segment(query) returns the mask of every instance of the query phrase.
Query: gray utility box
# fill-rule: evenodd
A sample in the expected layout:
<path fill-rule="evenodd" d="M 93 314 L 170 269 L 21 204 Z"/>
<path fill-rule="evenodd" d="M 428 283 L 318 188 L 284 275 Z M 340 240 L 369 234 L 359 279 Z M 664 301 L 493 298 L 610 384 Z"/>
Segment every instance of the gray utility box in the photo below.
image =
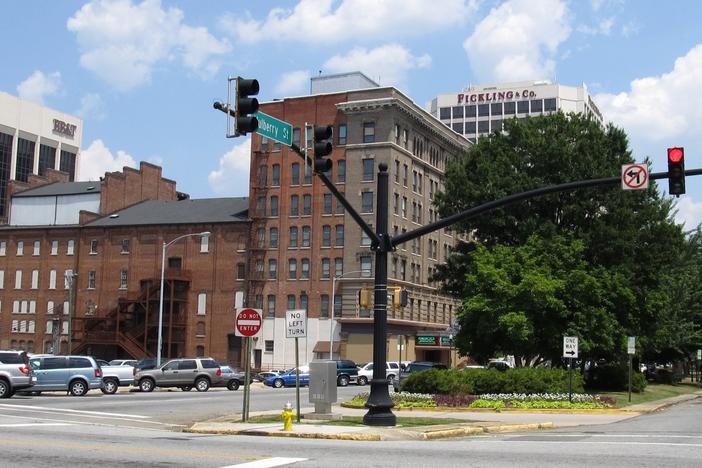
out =
<path fill-rule="evenodd" d="M 341 419 L 341 414 L 332 414 L 332 404 L 337 401 L 337 366 L 336 361 L 329 361 L 315 360 L 310 363 L 309 402 L 315 404 L 315 412 L 310 414 L 306 414 L 304 418 L 313 419 Z"/>

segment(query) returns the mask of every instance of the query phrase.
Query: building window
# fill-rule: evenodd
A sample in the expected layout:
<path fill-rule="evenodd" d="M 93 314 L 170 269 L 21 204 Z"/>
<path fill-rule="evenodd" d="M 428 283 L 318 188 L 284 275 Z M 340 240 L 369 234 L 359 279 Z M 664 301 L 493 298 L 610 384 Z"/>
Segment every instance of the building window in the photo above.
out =
<path fill-rule="evenodd" d="M 375 142 L 375 122 L 363 122 L 363 143 L 371 143 Z"/>
<path fill-rule="evenodd" d="M 361 192 L 362 200 L 362 206 L 361 213 L 373 213 L 373 192 L 367 191 Z"/>
<path fill-rule="evenodd" d="M 56 289 L 57 274 L 57 270 L 50 270 L 49 285 L 49 289 Z"/>
<path fill-rule="evenodd" d="M 339 257 L 335 258 L 335 277 L 339 277 L 343 275 L 343 258 Z"/>
<path fill-rule="evenodd" d="M 31 289 L 38 289 L 39 283 L 39 270 L 34 270 L 32 271 L 31 282 Z"/>
<path fill-rule="evenodd" d="M 277 248 L 278 246 L 278 229 L 274 227 L 270 228 L 270 247 L 273 248 Z"/>
<path fill-rule="evenodd" d="M 310 267 L 310 263 L 309 259 L 305 258 L 304 257 L 301 261 L 301 279 L 309 279 Z"/>
<path fill-rule="evenodd" d="M 267 296 L 267 317 L 274 318 L 275 316 L 276 300 L 276 296 L 272 294 Z"/>
<path fill-rule="evenodd" d="M 206 331 L 205 322 L 201 321 L 198 321 L 196 325 L 196 336 L 200 337 L 204 337 L 206 333 Z"/>
<path fill-rule="evenodd" d="M 268 268 L 269 271 L 268 278 L 273 280 L 277 279 L 277 260 L 273 259 L 269 259 L 269 263 Z"/>
<path fill-rule="evenodd" d="M 17 248 L 16 255 L 19 256 L 23 256 L 24 241 L 18 241 L 17 244 Z"/>
<path fill-rule="evenodd" d="M 322 246 L 325 247 L 330 247 L 331 245 L 331 226 L 329 225 L 323 225 L 323 237 Z"/>
<path fill-rule="evenodd" d="M 323 197 L 323 214 L 329 215 L 332 214 L 332 194 L 324 194 Z"/>
<path fill-rule="evenodd" d="M 360 257 L 361 269 L 361 276 L 364 277 L 369 277 L 373 276 L 371 274 L 372 260 L 370 255 L 364 255 Z"/>
<path fill-rule="evenodd" d="M 299 196 L 297 195 L 292 195 L 291 197 L 290 210 L 290 215 L 293 216 L 298 216 L 299 214 Z"/>
<path fill-rule="evenodd" d="M 308 308 L 308 295 L 304 293 L 303 292 L 300 296 L 300 309 L 302 309 L 306 311 Z"/>
<path fill-rule="evenodd" d="M 288 295 L 287 298 L 287 309 L 290 310 L 294 310 L 296 305 L 295 295 Z"/>
<path fill-rule="evenodd" d="M 59 168 L 61 171 L 69 174 L 69 181 L 75 181 L 75 172 L 76 154 L 71 152 L 62 150 L 60 156 Z"/>
<path fill-rule="evenodd" d="M 264 260 L 259 258 L 255 262 L 255 278 L 259 279 L 263 279 L 264 277 Z"/>
<path fill-rule="evenodd" d="M 273 353 L 274 351 L 274 340 L 265 340 L 264 344 L 265 348 L 264 347 L 264 352 L 269 353 Z"/>
<path fill-rule="evenodd" d="M 556 98 L 550 98 L 548 99 L 544 99 L 544 111 L 548 112 L 549 111 L 556 111 Z"/>
<path fill-rule="evenodd" d="M 280 165 L 278 164 L 273 164 L 272 167 L 272 178 L 271 185 L 274 186 L 280 186 Z"/>
<path fill-rule="evenodd" d="M 51 245 L 51 255 L 58 255 L 58 250 L 59 244 L 57 240 L 52 240 Z"/>
<path fill-rule="evenodd" d="M 15 289 L 21 289 L 22 287 L 22 270 L 18 270 L 20 269 L 16 270 L 15 287 Z"/>
<path fill-rule="evenodd" d="M 268 170 L 267 166 L 263 165 L 262 164 L 259 168 L 258 180 L 259 184 L 260 187 L 264 187 L 267 186 L 267 180 Z"/>
<path fill-rule="evenodd" d="M 256 236 L 257 242 L 257 247 L 260 248 L 264 248 L 265 246 L 265 235 L 266 231 L 265 228 L 259 228 L 258 227 Z"/>
<path fill-rule="evenodd" d="M 121 242 L 121 253 L 124 254 L 128 254 L 129 252 L 129 239 L 123 239 Z M 70 240 L 69 243 L 71 242 Z"/>
<path fill-rule="evenodd" d="M 303 215 L 307 215 L 307 216 L 311 215 L 312 196 L 310 194 L 307 194 L 303 195 Z"/>
<path fill-rule="evenodd" d="M 0 270 L 0 289 L 4 289 L 4 270 Z"/>
<path fill-rule="evenodd" d="M 296 226 L 292 226 L 289 230 L 289 247 L 296 248 L 298 245 L 298 229 Z"/>
<path fill-rule="evenodd" d="M 452 130 L 457 133 L 459 134 L 463 134 L 464 132 L 464 126 L 463 122 L 453 122 L 452 125 Z"/>
<path fill-rule="evenodd" d="M 291 185 L 300 185 L 300 167 L 299 163 L 293 163 L 291 169 Z"/>
<path fill-rule="evenodd" d="M 362 159 L 363 172 L 362 177 L 362 181 L 374 181 L 374 159 Z"/>
<path fill-rule="evenodd" d="M 274 140 L 273 145 L 273 150 L 274 152 L 278 152 L 281 151 L 281 146 L 280 142 Z"/>
<path fill-rule="evenodd" d="M 521 114 L 530 112 L 529 111 L 529 101 L 518 101 L 517 104 L 517 112 Z"/>
<path fill-rule="evenodd" d="M 278 196 L 271 196 L 270 207 L 270 216 L 275 217 L 279 216 L 279 201 Z"/>
<path fill-rule="evenodd" d="M 289 272 L 288 278 L 291 279 L 297 279 L 297 260 L 295 259 L 289 259 L 288 262 L 288 274 Z"/>
<path fill-rule="evenodd" d="M 128 270 L 123 268 L 120 272 L 120 284 L 119 289 L 127 289 L 128 285 Z"/>
<path fill-rule="evenodd" d="M 47 301 L 47 313 L 48 315 L 52 315 L 54 311 L 54 302 L 52 301 Z"/>
<path fill-rule="evenodd" d="M 207 297 L 206 293 L 202 292 L 198 294 L 197 315 L 206 315 L 206 309 Z"/>
<path fill-rule="evenodd" d="M 345 208 L 340 199 L 337 199 L 336 208 L 336 213 L 337 215 L 346 213 L 345 212 Z M 344 192 L 340 192 L 343 197 L 345 195 Z"/>
<path fill-rule="evenodd" d="M 204 235 L 200 236 L 200 253 L 208 253 L 209 251 L 209 240 L 210 236 L 208 235 Z"/>
<path fill-rule="evenodd" d="M 311 227 L 309 226 L 303 226 L 302 229 L 302 247 L 310 247 L 311 231 Z"/>
<path fill-rule="evenodd" d="M 403 187 L 407 187 L 408 183 L 408 175 L 409 171 L 408 166 L 407 164 L 404 164 L 403 166 L 402 183 Z"/>
<path fill-rule="evenodd" d="M 239 280 L 244 280 L 246 276 L 245 272 L 246 268 L 244 263 L 239 263 L 237 264 L 236 275 L 236 279 Z"/>
<path fill-rule="evenodd" d="M 90 249 L 89 254 L 94 255 L 98 253 L 97 248 L 98 250 L 98 240 L 96 239 L 92 239 L 90 242 Z"/>
<path fill-rule="evenodd" d="M 319 298 L 321 299 L 320 308 L 320 317 L 323 318 L 328 318 L 329 316 L 329 296 L 325 294 L 324 294 Z"/>
<path fill-rule="evenodd" d="M 88 273 L 88 281 L 87 288 L 90 289 L 95 289 L 96 287 L 96 271 L 91 269 Z"/>
<path fill-rule="evenodd" d="M 29 176 L 33 171 L 35 146 L 35 142 L 27 140 L 22 138 L 18 138 L 18 142 L 16 164 L 16 169 L 15 180 L 23 182 L 27 182 Z"/>
<path fill-rule="evenodd" d="M 326 279 L 330 278 L 330 259 L 328 258 L 322 258 L 322 269 L 321 278 Z"/>
<path fill-rule="evenodd" d="M 267 137 L 262 137 L 261 140 L 261 145 L 260 147 L 262 152 L 268 152 L 269 150 L 269 141 Z"/>
<path fill-rule="evenodd" d="M 344 225 L 336 225 L 335 228 L 335 246 L 338 247 L 343 247 L 344 245 Z"/>
<path fill-rule="evenodd" d="M 491 115 L 494 116 L 501 116 L 502 114 L 502 103 L 492 103 L 491 106 Z"/>
<path fill-rule="evenodd" d="M 205 355 L 205 347 L 202 345 L 197 345 L 196 348 L 196 357 L 204 357 Z"/>
<path fill-rule="evenodd" d="M 304 184 L 308 185 L 312 184 L 312 176 L 313 172 L 312 168 L 309 164 L 305 163 L 304 166 Z"/>
<path fill-rule="evenodd" d="M 341 317 L 342 315 L 342 303 L 343 295 L 339 294 L 334 296 L 334 317 Z"/>
<path fill-rule="evenodd" d="M 292 139 L 292 143 L 298 146 L 299 147 L 300 146 L 301 136 L 301 129 L 299 128 L 294 128 L 293 130 Z"/>
<path fill-rule="evenodd" d="M 482 121 L 478 121 L 478 133 L 488 133 L 489 131 L 489 121 L 487 120 L 480 120 Z"/>
<path fill-rule="evenodd" d="M 541 112 L 542 110 L 543 104 L 542 100 L 538 99 L 539 100 L 532 100 L 531 103 L 531 112 L 534 113 Z"/>
<path fill-rule="evenodd" d="M 478 116 L 480 117 L 489 116 L 489 104 L 479 104 L 478 107 Z"/>
<path fill-rule="evenodd" d="M 34 241 L 33 246 L 33 255 L 35 256 L 39 256 L 40 254 L 40 241 L 36 240 L 38 241 Z"/>
<path fill-rule="evenodd" d="M 346 124 L 339 124 L 338 129 L 338 145 L 344 145 L 346 144 L 347 136 L 347 128 Z"/>
<path fill-rule="evenodd" d="M 514 115 L 516 110 L 516 103 L 512 101 L 513 102 L 505 102 L 504 105 L 504 114 L 507 115 Z"/>
<path fill-rule="evenodd" d="M 447 120 L 451 119 L 451 108 L 449 107 L 441 107 L 439 110 L 441 120 Z"/>
<path fill-rule="evenodd" d="M 56 148 L 41 144 L 40 147 L 39 160 L 38 175 L 45 176 L 47 169 L 55 169 L 55 164 Z"/>
<path fill-rule="evenodd" d="M 266 214 L 266 197 L 264 196 L 258 196 L 256 200 L 256 214 L 260 216 L 265 216 Z"/>
<path fill-rule="evenodd" d="M 337 182 L 340 183 L 345 183 L 346 167 L 345 160 L 339 160 L 337 163 Z"/>

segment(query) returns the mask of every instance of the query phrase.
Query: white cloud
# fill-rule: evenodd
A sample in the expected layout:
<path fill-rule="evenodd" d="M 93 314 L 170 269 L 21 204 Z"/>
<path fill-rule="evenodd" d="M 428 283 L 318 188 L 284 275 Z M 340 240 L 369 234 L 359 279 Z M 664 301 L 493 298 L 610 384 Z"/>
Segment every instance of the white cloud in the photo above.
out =
<path fill-rule="evenodd" d="M 250 163 L 250 153 L 251 141 L 248 137 L 246 140 L 234 146 L 219 159 L 219 169 L 210 172 L 208 179 L 210 186 L 214 192 L 221 195 L 240 196 L 248 196 L 248 190 Z"/>
<path fill-rule="evenodd" d="M 400 86 L 404 83 L 408 70 L 428 67 L 431 63 L 430 55 L 415 56 L 406 48 L 398 44 L 387 44 L 373 49 L 355 48 L 345 55 L 337 55 L 327 60 L 323 66 L 324 72 L 345 72 L 359 70 L 383 85 L 391 85 Z"/>
<path fill-rule="evenodd" d="M 303 91 L 309 87 L 309 82 L 311 75 L 310 71 L 302 70 L 287 72 L 282 76 L 280 81 L 277 85 L 275 91 L 281 95 L 294 95 Z"/>
<path fill-rule="evenodd" d="M 480 81 L 512 81 L 551 78 L 555 69 L 555 63 L 553 59 L 560 44 L 567 39 L 571 31 L 566 4 L 560 0 L 509 0 L 491 11 L 477 26 L 472 34 L 463 44 L 468 56 L 473 70 Z"/>
<path fill-rule="evenodd" d="M 136 163 L 133 157 L 122 150 L 118 150 L 116 155 L 113 155 L 109 148 L 105 146 L 102 140 L 98 139 L 93 141 L 87 149 L 81 150 L 80 155 L 79 180 L 97 180 L 107 172 L 122 171 L 123 166 L 136 167 Z"/>
<path fill-rule="evenodd" d="M 609 36 L 615 23 L 614 18 L 606 18 L 601 20 L 597 25 L 593 26 L 581 25 L 577 27 L 577 31 L 589 35 L 602 35 Z"/>
<path fill-rule="evenodd" d="M 17 87 L 19 97 L 42 105 L 46 96 L 52 95 L 57 93 L 61 85 L 61 76 L 59 72 L 54 72 L 47 75 L 37 69 L 26 79 L 20 83 Z"/>
<path fill-rule="evenodd" d="M 81 50 L 80 62 L 83 67 L 93 72 L 112 86 L 124 92 L 149 82 L 153 67 L 162 62 L 169 62 L 179 59 L 185 67 L 201 76 L 210 76 L 219 69 L 218 56 L 230 51 L 230 43 L 215 38 L 203 27 L 193 27 L 183 24 L 183 12 L 176 8 L 162 9 L 160 0 L 145 0 L 139 4 L 133 4 L 131 0 L 94 0 L 86 4 L 67 21 L 67 29 L 75 33 Z"/>
<path fill-rule="evenodd" d="M 105 108 L 105 104 L 100 95 L 96 93 L 88 93 L 81 97 L 81 107 L 75 112 L 84 119 L 90 118 L 96 120 L 102 120 L 106 117 Z"/>
<path fill-rule="evenodd" d="M 147 160 L 148 162 L 156 165 L 161 166 L 163 165 L 163 158 L 159 155 L 151 155 Z"/>
<path fill-rule="evenodd" d="M 325 43 L 349 40 L 385 38 L 395 37 L 399 34 L 408 35 L 419 35 L 446 27 L 462 23 L 477 10 L 478 0 L 390 0 L 379 1 L 375 0 L 300 0 L 293 9 L 285 8 L 274 8 L 270 10 L 265 20 L 261 21 L 248 17 L 244 19 L 231 15 L 226 15 L 221 22 L 222 29 L 229 31 L 241 42 L 278 41 L 313 42 L 317 41 Z"/>
<path fill-rule="evenodd" d="M 606 118 L 625 129 L 632 139 L 642 139 L 646 141 L 661 141 L 686 134 L 702 132 L 702 110 L 697 99 L 699 84 L 702 80 L 702 43 L 692 49 L 684 56 L 676 60 L 672 71 L 661 75 L 641 78 L 632 81 L 628 92 L 616 94 L 598 94 L 595 99 Z"/>
<path fill-rule="evenodd" d="M 690 230 L 695 229 L 702 221 L 702 202 L 695 203 L 689 196 L 685 196 L 677 201 L 676 208 L 675 221 L 680 224 L 684 224 L 684 230 Z"/>

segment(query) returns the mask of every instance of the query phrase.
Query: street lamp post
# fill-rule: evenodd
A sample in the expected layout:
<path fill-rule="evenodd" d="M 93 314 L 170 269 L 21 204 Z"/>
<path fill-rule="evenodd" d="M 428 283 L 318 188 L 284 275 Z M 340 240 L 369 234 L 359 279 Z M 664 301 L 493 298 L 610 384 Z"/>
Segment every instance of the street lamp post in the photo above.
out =
<path fill-rule="evenodd" d="M 185 234 L 178 237 L 167 243 L 165 241 L 162 246 L 162 259 L 160 283 L 159 310 L 158 329 L 157 352 L 157 366 L 161 365 L 162 343 L 163 311 L 164 295 L 165 260 L 166 256 L 166 251 L 169 246 L 186 237 L 200 236 L 201 237 L 210 235 L 210 231 L 203 231 L 205 232 Z"/>
<path fill-rule="evenodd" d="M 330 342 L 329 360 L 333 360 L 333 343 L 334 341 L 333 337 L 334 323 L 335 303 L 335 299 L 336 283 L 337 279 L 340 279 L 349 274 L 363 273 L 363 270 L 358 270 L 344 273 L 340 275 L 335 275 L 332 280 L 332 293 L 331 300 L 332 304 L 331 306 L 330 329 L 330 337 L 329 344 Z"/>

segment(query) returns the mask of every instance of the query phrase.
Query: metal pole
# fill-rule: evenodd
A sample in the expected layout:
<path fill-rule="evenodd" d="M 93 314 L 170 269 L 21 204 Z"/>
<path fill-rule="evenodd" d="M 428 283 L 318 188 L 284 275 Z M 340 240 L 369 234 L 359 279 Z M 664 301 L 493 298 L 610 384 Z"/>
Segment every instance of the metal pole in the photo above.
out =
<path fill-rule="evenodd" d="M 301 416 L 300 415 L 300 380 L 299 371 L 300 373 L 299 366 L 299 349 L 298 342 L 299 338 L 295 336 L 295 365 L 296 373 L 295 371 L 296 377 L 296 400 L 297 422 L 300 423 Z"/>
<path fill-rule="evenodd" d="M 246 351 L 245 362 L 245 368 L 243 404 L 242 413 L 242 422 L 247 422 L 249 418 L 249 402 L 250 380 L 250 358 L 252 342 L 252 337 L 246 337 L 245 344 Z"/>
<path fill-rule="evenodd" d="M 166 242 L 163 242 L 162 249 L 162 262 L 161 269 L 160 286 L 159 307 L 158 328 L 157 351 L 157 362 L 156 366 L 159 367 L 161 363 L 162 351 L 162 329 L 164 297 L 164 287 L 165 265 L 165 260 L 167 244 Z"/>
<path fill-rule="evenodd" d="M 332 281 L 332 288 L 330 317 L 330 321 L 329 344 L 330 348 L 329 353 L 329 361 L 333 360 L 333 353 L 334 331 L 334 324 L 335 302 L 335 288 L 337 275 L 334 275 Z"/>
<path fill-rule="evenodd" d="M 569 402 L 572 403 L 572 375 L 573 359 L 571 356 L 569 359 Z"/>
<path fill-rule="evenodd" d="M 69 282 L 69 308 L 68 321 L 67 354 L 70 355 L 72 351 L 73 318 L 73 310 L 75 307 L 75 279 L 78 275 L 72 271 L 67 278 Z"/>
<path fill-rule="evenodd" d="M 628 367 L 628 402 L 631 402 L 632 382 L 632 356 L 633 355 L 629 354 Z"/>
<path fill-rule="evenodd" d="M 376 192 L 377 200 L 376 230 L 379 241 L 376 250 L 374 303 L 373 354 L 373 378 L 371 382 L 370 394 L 365 406 L 369 409 L 363 418 L 364 424 L 371 426 L 396 426 L 396 418 L 391 409 L 394 405 L 389 395 L 386 371 L 387 341 L 387 253 L 391 247 L 387 231 L 388 217 L 388 166 L 382 162 L 379 167 L 377 188 Z"/>

